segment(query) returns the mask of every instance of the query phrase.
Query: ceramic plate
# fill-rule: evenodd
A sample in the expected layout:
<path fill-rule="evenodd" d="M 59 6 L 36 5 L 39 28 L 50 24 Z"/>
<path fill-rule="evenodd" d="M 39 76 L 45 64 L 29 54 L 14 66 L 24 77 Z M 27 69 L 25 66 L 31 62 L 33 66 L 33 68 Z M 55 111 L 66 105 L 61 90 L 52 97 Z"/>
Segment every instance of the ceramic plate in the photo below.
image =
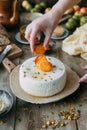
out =
<path fill-rule="evenodd" d="M 57 37 L 53 36 L 50 38 L 56 40 L 61 40 L 65 38 L 69 35 L 69 31 L 66 29 L 64 29 L 64 31 L 63 35 Z"/>
<path fill-rule="evenodd" d="M 5 105 L 5 111 L 4 112 L 0 114 L 0 118 L 1 117 L 5 115 L 9 112 L 13 105 L 13 96 L 11 94 L 4 90 L 0 90 L 0 101 L 2 101 Z"/>
<path fill-rule="evenodd" d="M 20 32 L 18 32 L 15 36 L 15 38 L 19 43 L 27 45 L 30 43 L 27 41 L 25 41 L 20 38 Z"/>
<path fill-rule="evenodd" d="M 23 90 L 20 86 L 19 81 L 19 73 L 20 65 L 18 66 L 11 72 L 10 77 L 10 86 L 13 93 L 19 98 L 25 101 L 32 103 L 39 104 L 43 104 L 53 102 L 58 101 L 68 96 L 74 92 L 79 88 L 79 82 L 78 84 L 79 76 L 75 73 L 77 72 L 72 71 L 67 65 L 66 68 L 67 78 L 65 87 L 64 87 L 63 91 L 62 91 L 59 93 L 55 95 L 48 97 L 36 97 L 29 94 L 24 91 Z M 16 82 L 16 86 L 15 84 Z"/>
<path fill-rule="evenodd" d="M 44 14 L 39 13 L 35 12 L 37 13 L 28 13 L 25 15 L 25 19 L 29 21 L 32 21 L 39 17 L 40 17 Z"/>

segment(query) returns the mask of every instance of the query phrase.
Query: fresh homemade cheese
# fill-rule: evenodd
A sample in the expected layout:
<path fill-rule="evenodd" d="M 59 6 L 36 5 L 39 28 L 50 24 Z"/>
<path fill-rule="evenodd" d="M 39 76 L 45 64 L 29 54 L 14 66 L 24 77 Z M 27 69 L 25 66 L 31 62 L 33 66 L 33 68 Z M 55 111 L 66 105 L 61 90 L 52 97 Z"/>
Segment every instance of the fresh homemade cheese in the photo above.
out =
<path fill-rule="evenodd" d="M 20 86 L 25 92 L 30 94 L 31 95 L 35 96 L 44 97 L 51 96 L 58 93 L 63 90 L 64 87 L 66 82 L 66 72 L 64 64 L 59 60 L 55 58 L 46 56 L 47 60 L 52 63 L 53 67 L 53 69 L 49 72 L 44 72 L 36 68 L 35 63 L 35 61 L 34 63 L 36 57 L 31 58 L 25 61 L 21 66 L 19 72 L 19 80 Z"/>

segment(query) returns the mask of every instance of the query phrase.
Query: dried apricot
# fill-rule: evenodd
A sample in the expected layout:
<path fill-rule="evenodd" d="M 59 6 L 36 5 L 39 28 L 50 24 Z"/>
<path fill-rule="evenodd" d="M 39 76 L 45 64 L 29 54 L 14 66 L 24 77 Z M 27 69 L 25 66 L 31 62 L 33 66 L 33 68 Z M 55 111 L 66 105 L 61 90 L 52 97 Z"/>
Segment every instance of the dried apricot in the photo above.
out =
<path fill-rule="evenodd" d="M 53 68 L 51 63 L 46 60 L 42 60 L 40 61 L 36 64 L 37 68 L 41 70 L 41 71 L 48 72 L 52 70 L 52 68 Z"/>
<path fill-rule="evenodd" d="M 45 49 L 43 45 L 44 44 L 39 44 L 41 45 L 36 46 L 34 52 L 36 54 L 44 54 L 46 50 Z"/>
<path fill-rule="evenodd" d="M 43 56 L 38 56 L 35 58 L 35 62 L 37 69 L 41 70 L 42 71 L 47 72 L 51 71 L 53 67 L 51 63 L 47 60 L 46 56 L 42 55 Z"/>
<path fill-rule="evenodd" d="M 39 60 L 46 60 L 46 57 L 44 56 L 37 56 L 35 59 L 35 64 L 37 64 Z"/>

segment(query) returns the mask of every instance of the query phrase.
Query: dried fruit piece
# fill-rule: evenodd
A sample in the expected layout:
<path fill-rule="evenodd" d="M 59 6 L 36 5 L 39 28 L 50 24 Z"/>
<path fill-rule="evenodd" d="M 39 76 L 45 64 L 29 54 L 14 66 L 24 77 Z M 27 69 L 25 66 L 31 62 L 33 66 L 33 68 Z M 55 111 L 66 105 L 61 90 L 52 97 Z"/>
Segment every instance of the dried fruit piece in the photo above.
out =
<path fill-rule="evenodd" d="M 40 71 L 48 72 L 52 70 L 53 66 L 47 59 L 46 56 L 42 55 L 44 56 L 38 56 L 35 58 L 35 62 L 37 69 L 42 70 Z"/>
<path fill-rule="evenodd" d="M 35 64 L 36 64 L 41 60 L 46 60 L 46 57 L 44 56 L 37 56 L 35 59 Z"/>
<path fill-rule="evenodd" d="M 48 72 L 52 70 L 52 64 L 46 60 L 42 60 L 38 62 L 36 66 L 38 66 L 36 67 L 42 71 L 47 72 Z"/>
<path fill-rule="evenodd" d="M 34 52 L 36 54 L 44 54 L 46 50 L 45 49 L 43 45 L 44 44 L 39 44 L 41 45 L 36 46 Z"/>

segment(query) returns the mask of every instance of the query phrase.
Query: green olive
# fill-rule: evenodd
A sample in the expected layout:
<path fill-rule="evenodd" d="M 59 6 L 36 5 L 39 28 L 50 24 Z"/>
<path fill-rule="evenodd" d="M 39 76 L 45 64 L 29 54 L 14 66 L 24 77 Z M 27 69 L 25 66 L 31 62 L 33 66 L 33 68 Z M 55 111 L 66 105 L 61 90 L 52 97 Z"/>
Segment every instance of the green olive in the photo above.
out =
<path fill-rule="evenodd" d="M 72 18 L 77 21 L 79 22 L 81 17 L 82 16 L 79 16 L 73 15 Z"/>
<path fill-rule="evenodd" d="M 67 22 L 65 25 L 65 27 L 69 30 L 71 30 L 75 28 L 75 24 L 74 26 L 73 22 Z"/>
<path fill-rule="evenodd" d="M 82 17 L 80 20 L 80 26 L 81 26 L 87 23 L 87 18 L 86 17 Z"/>
<path fill-rule="evenodd" d="M 38 4 L 36 4 L 34 8 L 38 11 L 42 10 L 41 9 L 41 6 Z"/>
<path fill-rule="evenodd" d="M 40 5 L 42 8 L 46 8 L 46 3 L 45 2 L 41 2 Z"/>
<path fill-rule="evenodd" d="M 27 4 L 25 8 L 27 11 L 31 11 L 32 9 L 32 5 L 31 4 Z"/>
<path fill-rule="evenodd" d="M 30 12 L 32 13 L 36 12 L 40 12 L 35 8 L 33 8 Z"/>
<path fill-rule="evenodd" d="M 76 20 L 72 18 L 71 17 L 68 21 L 68 22 L 73 24 L 73 26 L 76 26 L 74 27 L 78 26 L 78 24 Z"/>

